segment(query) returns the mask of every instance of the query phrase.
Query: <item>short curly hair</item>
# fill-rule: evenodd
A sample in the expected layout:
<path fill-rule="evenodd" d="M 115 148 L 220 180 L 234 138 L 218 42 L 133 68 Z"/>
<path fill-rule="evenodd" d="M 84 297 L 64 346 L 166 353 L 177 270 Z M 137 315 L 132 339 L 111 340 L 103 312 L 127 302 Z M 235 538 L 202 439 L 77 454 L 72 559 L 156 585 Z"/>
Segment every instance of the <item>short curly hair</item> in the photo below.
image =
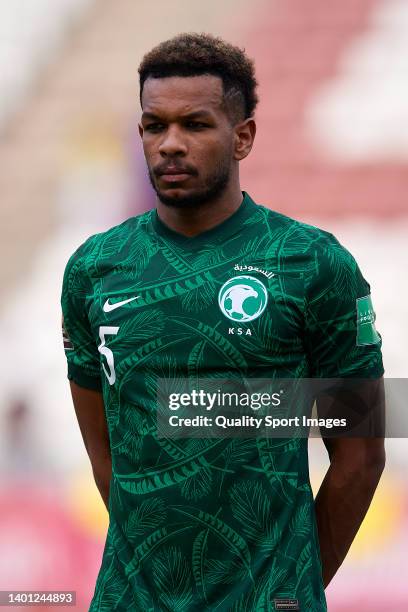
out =
<path fill-rule="evenodd" d="M 256 89 L 258 84 L 255 75 L 254 62 L 240 48 L 229 43 L 218 37 L 204 33 L 182 33 L 156 46 L 143 57 L 139 67 L 140 95 L 141 105 L 144 82 L 149 78 L 163 78 L 173 76 L 196 76 L 207 74 L 218 76 L 223 80 L 224 106 L 227 114 L 232 122 L 237 122 L 253 116 L 258 100 Z"/>

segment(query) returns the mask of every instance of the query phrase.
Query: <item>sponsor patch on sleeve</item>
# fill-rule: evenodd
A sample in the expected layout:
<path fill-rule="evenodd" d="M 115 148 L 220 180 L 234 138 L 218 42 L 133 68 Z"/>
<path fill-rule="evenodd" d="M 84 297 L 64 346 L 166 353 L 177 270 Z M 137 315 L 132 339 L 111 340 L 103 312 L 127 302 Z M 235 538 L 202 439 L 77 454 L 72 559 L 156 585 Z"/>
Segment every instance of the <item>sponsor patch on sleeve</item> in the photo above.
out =
<path fill-rule="evenodd" d="M 74 348 L 67 331 L 66 330 L 64 324 L 64 318 L 62 314 L 62 334 L 63 340 L 64 350 L 73 350 Z"/>
<path fill-rule="evenodd" d="M 376 316 L 374 311 L 370 293 L 369 295 L 356 299 L 357 317 L 357 337 L 356 342 L 357 346 L 376 344 L 380 342 L 381 338 L 375 327 L 375 322 Z"/>

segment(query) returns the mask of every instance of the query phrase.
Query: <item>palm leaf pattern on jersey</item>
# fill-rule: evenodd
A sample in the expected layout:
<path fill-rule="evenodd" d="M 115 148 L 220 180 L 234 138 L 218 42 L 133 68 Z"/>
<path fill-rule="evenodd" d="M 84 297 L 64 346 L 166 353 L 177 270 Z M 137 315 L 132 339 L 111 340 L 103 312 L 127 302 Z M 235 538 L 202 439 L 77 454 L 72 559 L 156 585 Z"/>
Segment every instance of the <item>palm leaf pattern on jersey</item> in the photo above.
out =
<path fill-rule="evenodd" d="M 230 382 L 234 380 L 241 382 L 243 377 L 239 370 L 217 371 L 208 368 L 208 362 L 205 351 L 207 343 L 205 340 L 201 340 L 194 345 L 189 354 L 187 361 L 187 373 L 190 389 L 199 389 L 203 387 L 209 392 L 217 392 L 219 387 L 218 380 L 221 380 L 221 384 L 225 383 L 226 379 Z M 184 387 L 181 391 L 187 391 Z"/>
<path fill-rule="evenodd" d="M 246 579 L 247 575 L 247 569 L 243 564 L 241 558 L 234 557 L 229 562 L 217 559 L 208 559 L 206 563 L 205 575 L 208 582 L 212 584 L 217 584 L 221 583 L 226 584 L 232 584 L 240 582 Z"/>
<path fill-rule="evenodd" d="M 129 432 L 136 437 L 141 437 L 149 433 L 151 427 L 150 416 L 148 413 L 144 412 L 136 406 L 132 406 L 126 413 L 124 416 L 124 420 Z"/>
<path fill-rule="evenodd" d="M 192 554 L 192 569 L 196 587 L 202 594 L 203 599 L 207 602 L 206 586 L 205 567 L 208 544 L 208 537 L 211 529 L 208 527 L 200 531 L 193 541 Z M 217 517 L 221 510 L 220 507 L 215 516 Z"/>
<path fill-rule="evenodd" d="M 377 352 L 373 352 L 372 356 L 368 357 L 366 354 L 364 357 L 364 361 L 365 365 L 368 369 L 375 368 L 379 364 L 381 364 L 381 355 Z M 350 363 L 358 364 L 361 357 L 361 347 L 355 345 L 350 351 L 347 355 L 347 361 Z M 342 359 L 346 360 L 344 355 Z"/>
<path fill-rule="evenodd" d="M 198 509 L 194 507 L 185 509 L 173 505 L 174 510 L 188 517 L 191 521 L 195 521 L 203 527 L 208 527 L 224 544 L 231 553 L 237 555 L 243 562 L 252 581 L 254 581 L 251 569 L 251 555 L 247 543 L 232 527 L 220 519 L 216 516 Z"/>
<path fill-rule="evenodd" d="M 281 472 L 277 471 L 273 454 L 268 451 L 268 441 L 263 438 L 257 438 L 256 441 L 260 460 L 263 470 L 271 485 L 277 482 L 280 486 L 280 493 L 278 490 L 278 495 L 282 494 L 284 499 L 287 503 L 291 503 L 291 497 L 287 492 L 285 484 L 287 480 L 283 480 L 282 476 L 293 478 L 296 474 L 289 472 Z"/>
<path fill-rule="evenodd" d="M 181 460 L 189 455 L 189 451 L 184 447 L 185 440 L 174 440 L 170 438 L 159 437 L 156 429 L 152 434 L 156 442 L 172 459 L 177 460 Z"/>
<path fill-rule="evenodd" d="M 137 590 L 131 588 L 129 581 L 124 578 L 121 571 L 121 565 L 117 553 L 121 551 L 121 534 L 114 522 L 110 522 L 108 530 L 107 541 L 115 544 L 106 550 L 113 550 L 107 554 L 106 560 L 110 558 L 109 563 L 104 573 L 99 573 L 95 589 L 96 597 L 91 608 L 93 610 L 108 612 L 119 607 L 120 602 L 126 597 L 125 602 L 130 598 L 135 609 L 152 610 L 154 604 L 150 597 L 150 595 L 144 588 L 139 585 Z M 105 564 L 105 556 L 103 562 Z"/>
<path fill-rule="evenodd" d="M 218 265 L 225 262 L 226 257 L 221 246 L 217 248 L 201 249 L 195 258 L 194 264 L 194 268 L 201 271 L 205 269 L 209 270 Z"/>
<path fill-rule="evenodd" d="M 205 563 L 208 541 L 209 528 L 200 531 L 193 541 L 192 554 L 192 570 L 196 586 L 202 593 L 203 599 L 207 602 L 207 597 L 205 587 L 206 582 L 205 575 Z"/>
<path fill-rule="evenodd" d="M 234 516 L 242 525 L 242 530 L 248 540 L 259 546 L 263 552 L 271 554 L 279 541 L 280 533 L 277 525 L 272 514 L 271 503 L 269 498 L 260 482 L 248 481 L 242 481 L 230 487 L 229 492 L 231 509 Z"/>
<path fill-rule="evenodd" d="M 291 264 L 290 268 L 292 272 L 299 271 L 304 272 L 304 265 L 302 261 L 299 262 L 299 268 L 296 268 L 290 260 L 292 256 L 298 256 L 310 250 L 312 243 L 319 240 L 319 234 L 312 234 L 299 223 L 290 223 L 279 230 L 279 244 L 277 250 L 275 242 L 275 251 L 268 252 L 268 256 L 274 255 L 278 257 L 278 268 L 281 272 L 286 271 L 285 262 L 289 261 Z"/>
<path fill-rule="evenodd" d="M 282 353 L 282 348 L 288 341 L 287 339 L 280 337 L 275 323 L 268 314 L 260 318 L 257 329 L 253 325 L 249 326 L 252 332 L 252 335 L 249 340 L 247 337 L 243 336 L 241 340 L 241 344 L 243 351 L 254 359 L 262 355 L 262 363 L 276 363 L 279 358 L 279 365 L 285 366 L 284 361 L 282 365 L 282 359 L 285 357 L 288 364 L 288 371 L 292 373 L 293 354 L 289 353 L 285 356 Z M 292 352 L 300 352 L 301 346 L 301 338 L 296 338 L 291 341 L 293 345 Z"/>
<path fill-rule="evenodd" d="M 269 441 L 264 439 L 262 442 L 262 446 L 264 450 L 273 455 L 281 455 L 285 453 L 289 453 L 298 452 L 300 448 L 301 442 L 300 438 L 280 439 L 276 438 Z"/>
<path fill-rule="evenodd" d="M 228 612 L 254 612 L 256 609 L 256 612 L 269 612 L 268 608 L 254 608 L 254 594 L 253 590 L 248 592 L 243 594 L 234 602 L 232 606 L 228 608 Z M 223 612 L 223 608 L 220 608 L 220 612 Z M 218 610 L 218 607 L 215 607 L 214 610 Z"/>
<path fill-rule="evenodd" d="M 115 565 L 115 556 L 113 550 L 104 556 L 102 563 L 105 569 L 104 573 L 99 573 L 96 581 L 95 590 L 96 595 L 92 603 L 91 610 L 102 610 L 103 612 L 107 612 L 112 608 L 108 608 L 114 600 L 120 595 L 127 585 L 122 583 L 120 576 L 115 576 L 114 563 Z M 111 526 L 108 527 L 108 537 L 111 530 Z M 109 590 L 105 593 L 105 585 L 107 585 Z M 114 592 L 111 594 L 111 589 Z"/>
<path fill-rule="evenodd" d="M 333 284 L 336 288 L 336 296 L 339 300 L 343 299 L 347 299 L 351 296 L 356 294 L 356 264 L 348 251 L 338 243 L 332 241 L 329 247 L 325 247 L 323 251 L 327 257 L 333 276 Z"/>
<path fill-rule="evenodd" d="M 266 221 L 263 225 L 263 229 L 265 230 L 265 259 L 275 259 L 281 251 L 285 240 L 288 235 L 288 231 L 290 230 L 290 226 L 285 223 L 281 223 L 276 225 L 275 227 L 273 226 L 265 220 Z M 278 262 L 278 270 L 279 268 L 279 264 Z M 264 214 L 268 214 L 267 212 Z"/>
<path fill-rule="evenodd" d="M 138 271 L 140 273 L 157 251 L 158 247 L 140 233 L 137 241 L 129 240 L 129 233 L 125 235 L 123 226 L 128 222 L 125 222 L 112 228 L 107 232 L 99 235 L 99 240 L 95 241 L 95 246 L 87 256 L 87 262 L 89 270 L 96 273 L 97 276 L 106 273 L 106 267 L 112 260 L 117 271 L 126 278 L 134 278 L 134 273 Z M 120 264 L 117 263 L 118 253 L 120 256 Z"/>
<path fill-rule="evenodd" d="M 310 540 L 304 547 L 301 552 L 298 558 L 296 565 L 296 571 L 297 581 L 295 591 L 296 593 L 303 578 L 304 574 L 310 570 L 312 566 L 311 545 Z"/>
<path fill-rule="evenodd" d="M 180 317 L 173 317 L 173 321 L 179 325 L 188 329 L 192 334 L 201 336 L 204 339 L 218 352 L 222 354 L 228 364 L 234 367 L 246 369 L 247 365 L 245 358 L 228 340 L 213 328 L 201 322 L 194 321 L 187 319 L 183 319 Z"/>
<path fill-rule="evenodd" d="M 121 432 L 119 436 L 111 434 L 111 451 L 115 451 L 118 455 L 123 454 L 127 454 L 132 457 L 132 461 L 137 461 L 140 459 L 143 445 L 143 439 L 141 431 L 136 434 L 132 431 L 128 430 L 127 431 Z M 127 414 L 124 419 L 128 419 Z"/>
<path fill-rule="evenodd" d="M 265 612 L 269 612 L 272 599 L 273 599 L 278 589 L 281 590 L 283 584 L 287 584 L 287 570 L 280 567 L 278 567 L 278 561 L 275 555 L 271 566 L 267 568 L 264 574 L 257 584 L 256 589 L 255 605 L 254 610 L 264 610 Z M 288 597 L 293 597 L 292 591 Z"/>
<path fill-rule="evenodd" d="M 110 431 L 113 431 L 117 425 L 120 417 L 120 402 L 118 394 L 114 391 L 109 393 L 109 401 L 107 404 L 106 415 L 108 426 Z"/>
<path fill-rule="evenodd" d="M 111 386 L 110 391 L 111 402 L 106 402 L 108 409 L 108 416 L 112 405 L 115 406 L 115 423 L 111 423 L 111 418 L 108 419 L 111 424 L 110 430 L 110 440 L 111 450 L 121 453 L 128 451 L 131 455 L 133 461 L 137 461 L 141 451 L 143 440 L 143 436 L 150 432 L 152 426 L 149 420 L 149 415 L 142 412 L 137 406 L 128 406 L 127 410 L 123 412 L 123 418 L 125 427 L 118 427 L 119 418 L 121 414 L 119 398 L 117 393 Z"/>
<path fill-rule="evenodd" d="M 192 602 L 192 576 L 189 564 L 179 547 L 171 546 L 158 552 L 152 562 L 153 577 L 159 596 L 160 601 L 166 610 L 181 611 L 188 609 Z"/>
<path fill-rule="evenodd" d="M 160 528 L 151 534 L 139 545 L 134 550 L 133 558 L 125 566 L 125 572 L 129 580 L 136 575 L 142 570 L 143 563 L 153 554 L 156 553 L 157 548 L 160 548 L 167 540 L 176 539 L 189 530 L 193 528 L 193 524 L 181 527 L 177 527 L 173 530 L 169 530 L 165 527 Z"/>
<path fill-rule="evenodd" d="M 137 240 L 130 240 L 128 246 L 128 253 L 126 259 L 117 267 L 124 279 L 132 280 L 143 272 L 149 264 L 149 263 L 159 250 L 159 246 L 146 239 L 141 239 Z"/>
<path fill-rule="evenodd" d="M 295 513 L 290 522 L 289 528 L 292 536 L 306 537 L 310 535 L 311 528 L 310 503 L 305 503 L 298 507 Z"/>
<path fill-rule="evenodd" d="M 263 217 L 260 207 L 256 212 L 249 217 L 244 220 L 242 224 L 242 226 L 249 226 L 254 225 L 259 226 L 263 221 Z"/>
<path fill-rule="evenodd" d="M 205 271 L 198 273 L 194 273 L 190 271 L 190 273 L 179 276 L 174 281 L 165 281 L 158 283 L 157 282 L 143 286 L 137 288 L 137 292 L 140 297 L 134 304 L 132 310 L 136 310 L 143 307 L 159 302 L 168 300 L 174 297 L 182 295 L 200 287 L 213 280 L 210 271 Z"/>
<path fill-rule="evenodd" d="M 95 269 L 96 264 L 97 260 L 101 247 L 99 240 L 99 235 L 97 234 L 88 239 L 78 250 L 78 257 L 71 271 L 76 273 L 78 269 L 82 266 L 83 268 L 81 272 L 82 277 L 87 276 L 91 270 Z M 71 286 L 68 286 L 70 293 L 72 290 Z"/>
<path fill-rule="evenodd" d="M 225 473 L 229 469 L 227 468 L 237 467 L 241 464 L 248 461 L 256 449 L 253 439 L 242 439 L 236 438 L 231 440 L 229 444 L 220 457 L 224 460 L 224 473 L 221 475 L 219 487 L 219 495 L 221 494 Z"/>
<path fill-rule="evenodd" d="M 109 535 L 110 533 L 109 539 L 114 549 L 115 554 L 119 559 L 124 550 L 128 549 L 128 543 L 123 537 L 123 531 L 122 526 L 114 518 L 109 524 Z"/>
<path fill-rule="evenodd" d="M 210 469 L 205 467 L 185 480 L 181 487 L 181 493 L 184 498 L 191 501 L 197 501 L 208 495 L 210 493 L 212 484 L 212 473 Z"/>
<path fill-rule="evenodd" d="M 103 590 L 101 593 L 101 597 L 97 610 L 103 612 L 111 612 L 118 604 L 122 600 L 129 588 L 129 585 L 118 572 L 113 571 L 105 576 L 105 580 L 103 586 Z"/>
<path fill-rule="evenodd" d="M 173 462 L 162 464 L 160 468 L 142 471 L 131 474 L 118 474 L 116 475 L 122 487 L 129 492 L 136 494 L 140 494 L 149 493 L 156 490 L 172 486 L 183 482 L 188 478 L 196 474 L 204 468 L 211 467 L 211 463 L 220 455 L 228 440 L 222 439 L 218 439 L 209 443 L 205 448 L 200 448 L 189 456 Z"/>
<path fill-rule="evenodd" d="M 81 299 L 85 299 L 87 292 L 87 288 L 83 276 L 83 272 L 81 268 L 83 261 L 79 258 L 72 266 L 70 270 L 68 281 L 68 285 L 67 290 L 71 296 L 74 296 L 77 300 Z"/>
<path fill-rule="evenodd" d="M 144 380 L 145 385 L 149 398 L 149 403 L 152 397 L 156 403 L 157 393 L 162 401 L 157 406 L 159 410 L 165 410 L 166 416 L 168 415 L 168 405 L 166 401 L 172 393 L 179 394 L 187 391 L 184 377 L 186 373 L 177 362 L 173 355 L 169 353 L 152 357 L 149 361 L 149 368 L 145 375 Z M 184 338 L 184 335 L 177 334 L 179 338 Z M 150 403 L 148 409 L 150 410 Z"/>
<path fill-rule="evenodd" d="M 160 251 L 161 253 L 168 263 L 175 269 L 177 273 L 182 275 L 191 274 L 193 267 L 185 258 L 183 255 L 184 251 L 179 249 L 171 244 L 166 242 L 161 244 Z"/>
<path fill-rule="evenodd" d="M 120 392 L 123 385 L 130 376 L 134 368 L 151 359 L 153 355 L 167 350 L 174 345 L 184 341 L 184 337 L 179 337 L 172 340 L 165 342 L 160 338 L 148 342 L 140 347 L 130 355 L 121 361 L 119 363 L 116 369 L 117 379 L 120 380 L 119 391 Z"/>
<path fill-rule="evenodd" d="M 286 569 L 282 570 L 275 567 L 275 558 L 271 572 L 270 580 L 266 583 L 266 588 L 263 593 L 263 600 L 265 608 L 265 611 L 269 612 L 271 603 L 275 598 L 292 599 L 297 599 L 297 594 L 295 588 L 295 582 L 289 576 Z M 307 612 L 301 603 L 300 609 L 305 612 Z M 307 609 L 310 612 L 318 612 L 317 610 Z"/>
<path fill-rule="evenodd" d="M 311 612 L 314 608 L 315 597 L 314 594 L 313 587 L 310 581 L 308 579 L 301 590 L 302 600 L 303 603 L 304 601 L 305 610 L 310 610 Z"/>
<path fill-rule="evenodd" d="M 173 393 L 181 393 L 186 391 L 183 381 L 183 374 L 184 374 L 173 355 L 169 353 L 164 355 L 154 356 L 149 360 L 149 368 L 144 377 L 144 384 L 149 397 L 148 398 L 149 405 L 146 407 L 149 411 L 152 397 L 156 403 L 157 393 L 163 401 L 158 403 L 158 409 L 164 410 L 165 400 Z M 166 415 L 168 415 L 168 404 L 166 407 Z"/>
<path fill-rule="evenodd" d="M 108 559 L 108 553 L 106 552 L 103 557 L 101 568 L 96 580 L 95 589 L 95 593 L 89 612 L 94 612 L 95 610 L 99 610 L 103 593 L 103 583 L 104 585 L 106 575 L 105 572 L 108 571 L 106 563 Z"/>
<path fill-rule="evenodd" d="M 163 499 L 150 497 L 142 502 L 136 509 L 131 511 L 124 526 L 124 530 L 128 539 L 132 541 L 138 538 L 136 537 L 144 534 L 150 530 L 155 529 L 165 521 L 167 513 Z"/>
<path fill-rule="evenodd" d="M 285 554 L 288 558 L 292 558 L 298 554 L 299 544 L 295 539 L 300 537 L 303 541 L 311 536 L 312 530 L 312 525 L 310 511 L 310 502 L 301 505 L 297 508 L 289 523 L 289 530 L 290 536 L 286 545 Z"/>
<path fill-rule="evenodd" d="M 195 381 L 197 388 L 199 388 L 199 376 L 202 372 L 205 367 L 206 361 L 204 357 L 204 350 L 206 345 L 206 341 L 200 339 L 193 347 L 188 356 L 187 367 L 188 374 L 189 378 Z"/>
<path fill-rule="evenodd" d="M 318 596 L 319 603 L 321 607 L 321 611 L 326 610 L 326 603 L 325 594 L 323 589 L 321 589 Z"/>
<path fill-rule="evenodd" d="M 264 239 L 262 236 L 258 236 L 249 241 L 245 242 L 238 251 L 235 256 L 237 262 L 239 263 L 245 258 L 249 256 L 255 259 L 257 253 L 261 246 Z M 242 274 L 248 274 L 248 271 L 243 271 Z"/>
<path fill-rule="evenodd" d="M 134 346 L 136 342 L 161 335 L 165 326 L 165 315 L 160 309 L 152 309 L 139 312 L 134 314 L 122 323 L 120 329 L 120 343 L 125 347 L 130 347 Z"/>
<path fill-rule="evenodd" d="M 297 596 L 296 586 L 296 582 L 294 578 L 286 578 L 284 584 L 281 585 L 279 589 L 279 597 L 286 598 L 296 598 Z M 293 571 L 292 567 L 290 571 Z M 313 611 L 308 611 L 311 612 Z"/>
<path fill-rule="evenodd" d="M 149 593 L 143 587 L 138 586 L 137 590 L 131 588 L 130 584 L 121 578 L 119 582 L 123 584 L 123 588 L 119 591 L 117 587 L 115 588 L 113 584 L 106 583 L 106 593 L 102 604 L 98 608 L 98 612 L 111 612 L 111 611 L 119 608 L 126 595 L 131 599 L 134 610 L 153 610 L 154 604 Z"/>
<path fill-rule="evenodd" d="M 151 433 L 159 447 L 163 450 L 173 459 L 177 461 L 185 459 L 190 456 L 193 449 L 193 445 L 192 443 L 196 440 L 183 439 L 177 440 L 170 438 L 163 437 L 159 437 L 157 430 L 156 430 Z"/>
<path fill-rule="evenodd" d="M 124 239 L 123 229 L 121 225 L 117 225 L 108 232 L 102 235 L 99 245 L 99 250 L 97 254 L 98 263 L 104 265 L 106 259 L 116 255 L 122 252 L 123 248 L 127 246 L 127 242 L 126 238 Z M 98 271 L 98 265 L 96 265 L 94 269 Z"/>
<path fill-rule="evenodd" d="M 214 303 L 216 292 L 214 281 L 208 281 L 207 283 L 190 291 L 182 296 L 181 301 L 182 309 L 190 313 L 197 313 L 209 307 Z"/>

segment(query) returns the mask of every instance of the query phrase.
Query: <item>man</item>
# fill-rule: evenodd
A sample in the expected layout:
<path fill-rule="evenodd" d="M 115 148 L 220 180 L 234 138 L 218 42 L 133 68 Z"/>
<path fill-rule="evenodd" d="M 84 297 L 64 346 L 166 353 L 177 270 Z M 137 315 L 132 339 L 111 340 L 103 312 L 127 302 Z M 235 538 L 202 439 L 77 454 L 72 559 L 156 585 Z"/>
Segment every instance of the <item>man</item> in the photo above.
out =
<path fill-rule="evenodd" d="M 340 566 L 368 508 L 384 466 L 383 438 L 326 439 L 331 464 L 315 501 L 309 484 L 306 437 L 286 443 L 266 438 L 174 440 L 157 435 L 157 379 L 176 381 L 191 375 L 212 378 L 232 376 L 282 378 L 364 378 L 377 388 L 382 376 L 381 339 L 374 325 L 369 287 L 351 254 L 330 234 L 258 205 L 239 186 L 239 162 L 250 153 L 255 135 L 256 82 L 253 64 L 240 49 L 210 35 L 182 34 L 157 46 L 144 57 L 139 68 L 142 116 L 139 128 L 151 182 L 157 194 L 157 208 L 90 238 L 71 256 L 65 271 L 62 300 L 68 373 L 75 409 L 96 482 L 110 515 L 110 522 L 103 557 L 90 610 L 168 610 L 187 611 L 326 610 L 324 589 Z"/>

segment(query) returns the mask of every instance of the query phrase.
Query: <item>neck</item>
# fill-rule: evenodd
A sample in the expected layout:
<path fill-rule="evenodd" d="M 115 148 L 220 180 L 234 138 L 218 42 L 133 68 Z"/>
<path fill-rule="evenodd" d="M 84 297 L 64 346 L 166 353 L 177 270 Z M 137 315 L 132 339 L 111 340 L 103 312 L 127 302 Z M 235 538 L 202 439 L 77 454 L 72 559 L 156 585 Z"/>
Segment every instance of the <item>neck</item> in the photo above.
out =
<path fill-rule="evenodd" d="M 189 207 L 181 208 L 165 205 L 157 199 L 157 212 L 160 219 L 169 227 L 175 231 L 189 237 L 193 237 L 218 225 L 234 213 L 239 207 L 243 199 L 239 183 L 238 183 L 226 189 L 221 195 L 214 199 L 194 207 Z"/>

